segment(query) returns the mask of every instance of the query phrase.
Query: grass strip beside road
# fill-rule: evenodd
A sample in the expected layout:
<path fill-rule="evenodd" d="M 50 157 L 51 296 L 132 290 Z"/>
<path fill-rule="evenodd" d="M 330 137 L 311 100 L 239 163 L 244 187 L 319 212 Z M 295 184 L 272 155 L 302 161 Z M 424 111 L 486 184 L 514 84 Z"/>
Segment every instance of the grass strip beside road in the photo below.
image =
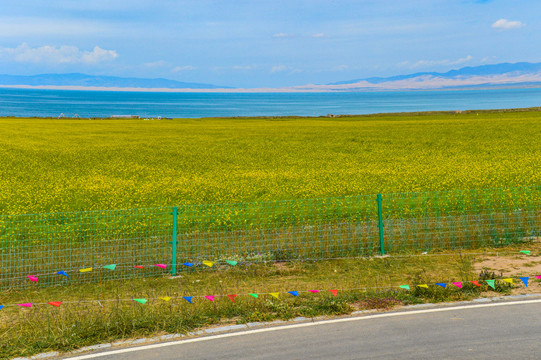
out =
<path fill-rule="evenodd" d="M 185 333 L 201 328 L 217 325 L 291 319 L 298 316 L 310 317 L 326 315 L 341 315 L 364 309 L 386 309 L 405 304 L 467 300 L 478 296 L 487 289 L 468 284 L 462 289 L 431 286 L 427 289 L 412 286 L 412 292 L 390 287 L 399 285 L 476 280 L 479 275 L 474 268 L 475 255 L 461 255 L 333 260 L 328 261 L 255 264 L 209 272 L 188 271 L 175 278 L 164 277 L 40 288 L 1 293 L 0 304 L 13 304 L 26 302 L 41 303 L 63 300 L 62 306 L 36 305 L 31 308 L 7 307 L 0 311 L 0 358 L 31 355 L 49 351 L 70 351 L 81 347 L 118 340 L 172 333 Z M 360 289 L 339 291 L 337 298 L 326 290 L 316 294 L 303 292 L 312 289 Z M 266 293 L 257 297 L 238 296 L 233 304 L 226 294 Z M 219 295 L 211 302 L 204 298 L 194 298 L 191 305 L 181 296 L 200 296 Z M 278 300 L 267 293 L 300 291 L 298 298 L 283 293 Z M 145 305 L 121 299 L 150 299 Z M 158 298 L 165 296 L 172 297 L 168 302 Z M 497 288 L 505 293 L 510 288 Z"/>

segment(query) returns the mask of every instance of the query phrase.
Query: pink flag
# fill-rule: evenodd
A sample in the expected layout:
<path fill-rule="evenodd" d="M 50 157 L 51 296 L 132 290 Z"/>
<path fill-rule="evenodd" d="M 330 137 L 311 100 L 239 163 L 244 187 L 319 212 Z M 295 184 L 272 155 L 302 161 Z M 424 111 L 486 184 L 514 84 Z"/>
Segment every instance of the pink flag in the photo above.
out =
<path fill-rule="evenodd" d="M 215 296 L 205 296 L 205 298 L 206 298 L 210 301 L 214 301 Z"/>
<path fill-rule="evenodd" d="M 453 284 L 459 288 L 462 288 L 462 283 L 460 282 L 453 282 Z"/>
<path fill-rule="evenodd" d="M 541 275 L 537 275 L 536 277 L 537 279 L 541 279 Z"/>
<path fill-rule="evenodd" d="M 318 291 L 320 290 L 309 290 L 309 292 L 316 293 L 320 292 Z"/>
<path fill-rule="evenodd" d="M 154 264 L 154 266 L 159 267 L 163 269 L 167 268 L 167 265 L 163 264 Z"/>
<path fill-rule="evenodd" d="M 34 282 L 38 282 L 38 278 L 36 276 L 30 275 L 27 277 L 31 280 L 30 281 Z"/>
<path fill-rule="evenodd" d="M 24 307 L 28 307 L 28 308 L 32 307 L 32 303 L 24 303 L 20 304 L 16 304 L 19 306 Z"/>

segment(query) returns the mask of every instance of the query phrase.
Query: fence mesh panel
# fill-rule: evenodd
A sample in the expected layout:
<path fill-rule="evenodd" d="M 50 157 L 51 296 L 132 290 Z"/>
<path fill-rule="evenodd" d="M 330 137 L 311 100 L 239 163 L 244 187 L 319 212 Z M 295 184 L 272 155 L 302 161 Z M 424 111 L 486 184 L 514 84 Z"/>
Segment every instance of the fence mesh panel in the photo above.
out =
<path fill-rule="evenodd" d="M 333 198 L 208 205 L 186 205 L 177 207 L 177 236 L 176 258 L 172 260 L 174 207 L 140 209 L 21 215 L 0 215 L 0 289 L 37 286 L 29 281 L 28 274 L 39 277 L 39 287 L 73 281 L 89 282 L 156 275 L 171 271 L 173 263 L 179 272 L 189 268 L 181 266 L 184 262 L 197 263 L 204 260 L 249 262 L 341 258 L 373 255 L 380 252 L 380 235 L 378 227 L 378 206 L 375 195 Z M 541 240 L 541 186 L 531 187 L 456 191 L 382 194 L 385 252 L 391 254 L 436 250 L 502 246 L 518 243 Z M 116 263 L 116 268 L 112 270 L 102 267 Z M 154 264 L 165 264 L 167 269 L 159 268 Z M 69 277 L 57 273 L 63 270 Z M 87 273 L 79 271 L 91 268 Z"/>

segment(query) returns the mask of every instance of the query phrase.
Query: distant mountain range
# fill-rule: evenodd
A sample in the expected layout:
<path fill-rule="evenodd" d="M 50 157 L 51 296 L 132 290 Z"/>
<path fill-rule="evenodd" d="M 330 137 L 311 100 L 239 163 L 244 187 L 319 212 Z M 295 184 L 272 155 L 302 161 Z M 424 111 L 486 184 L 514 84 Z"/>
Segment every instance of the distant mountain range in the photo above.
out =
<path fill-rule="evenodd" d="M 77 73 L 67 74 L 47 74 L 28 76 L 6 75 L 0 75 L 0 87 L 32 87 L 68 89 L 75 89 L 149 91 L 186 91 L 209 92 L 281 92 L 332 91 L 423 90 L 448 89 L 467 89 L 521 87 L 541 87 L 541 63 L 533 63 L 522 62 L 518 63 L 504 63 L 471 67 L 466 67 L 446 72 L 420 72 L 411 74 L 388 77 L 374 77 L 350 80 L 320 85 L 306 85 L 278 88 L 258 88 L 242 89 L 208 84 L 183 82 L 161 78 L 153 79 L 116 77 L 112 76 L 96 76 Z"/>
<path fill-rule="evenodd" d="M 139 78 L 129 78 L 110 76 L 96 76 L 78 73 L 71 73 L 67 74 L 45 74 L 28 76 L 12 75 L 0 75 L 0 85 L 18 85 L 41 86 L 66 86 L 89 87 L 94 87 L 137 88 L 157 88 L 180 89 L 205 89 L 228 88 L 226 87 L 209 84 L 183 82 L 160 78 L 151 79 Z"/>

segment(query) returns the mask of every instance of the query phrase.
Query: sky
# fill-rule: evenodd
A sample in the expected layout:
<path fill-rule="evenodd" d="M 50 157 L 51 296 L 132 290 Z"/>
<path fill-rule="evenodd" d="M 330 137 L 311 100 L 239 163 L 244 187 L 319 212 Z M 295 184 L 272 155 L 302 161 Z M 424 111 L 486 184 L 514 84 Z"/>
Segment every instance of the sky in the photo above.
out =
<path fill-rule="evenodd" d="M 25 75 L 78 72 L 87 74 L 129 77 L 160 78 L 245 88 L 278 87 L 308 84 L 321 84 L 377 76 L 382 77 L 428 71 L 443 72 L 461 67 L 506 62 L 541 62 L 540 32 L 541 1 L 537 0 L 230 0 L 75 0 L 0 0 L 0 74 Z"/>

